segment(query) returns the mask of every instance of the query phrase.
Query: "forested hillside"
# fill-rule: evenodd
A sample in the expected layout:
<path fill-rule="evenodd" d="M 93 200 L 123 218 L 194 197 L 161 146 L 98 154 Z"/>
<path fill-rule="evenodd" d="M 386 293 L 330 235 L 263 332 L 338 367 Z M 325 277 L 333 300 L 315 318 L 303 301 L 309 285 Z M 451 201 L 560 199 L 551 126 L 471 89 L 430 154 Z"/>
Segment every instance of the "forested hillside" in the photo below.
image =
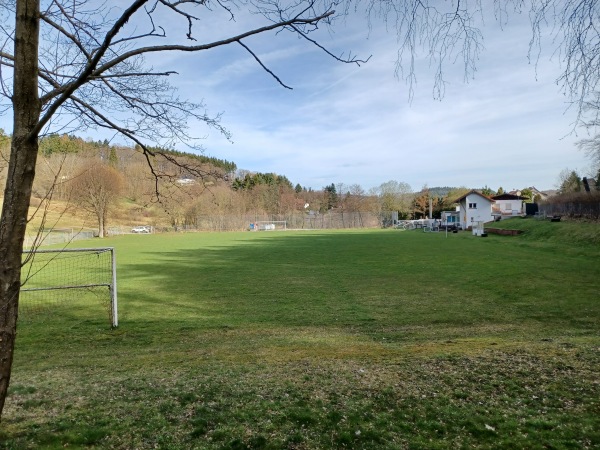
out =
<path fill-rule="evenodd" d="M 233 162 L 207 156 L 159 148 L 151 148 L 154 156 L 147 157 L 135 147 L 113 145 L 106 141 L 94 141 L 68 135 L 54 135 L 41 138 L 32 206 L 31 228 L 43 228 L 77 226 L 96 229 L 100 236 L 108 235 L 115 227 L 130 228 L 140 224 L 166 230 L 197 229 L 226 230 L 247 228 L 250 222 L 265 220 L 286 220 L 298 227 L 357 227 L 380 226 L 389 221 L 390 211 L 398 211 L 400 218 L 419 218 L 427 215 L 431 197 L 434 214 L 452 206 L 452 200 L 464 192 L 467 188 L 424 188 L 417 194 L 405 182 L 389 181 L 367 191 L 359 185 L 332 184 L 315 189 L 292 183 L 284 174 L 250 172 L 239 168 Z M 0 131 L 0 180 L 3 186 L 6 178 L 6 156 L 11 138 Z"/>

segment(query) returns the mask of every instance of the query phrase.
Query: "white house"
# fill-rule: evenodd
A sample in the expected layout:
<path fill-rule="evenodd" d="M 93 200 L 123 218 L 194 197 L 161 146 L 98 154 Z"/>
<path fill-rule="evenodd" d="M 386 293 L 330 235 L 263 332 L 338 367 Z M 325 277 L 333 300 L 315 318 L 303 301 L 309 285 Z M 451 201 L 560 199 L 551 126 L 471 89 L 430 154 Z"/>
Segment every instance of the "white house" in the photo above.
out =
<path fill-rule="evenodd" d="M 525 198 L 518 195 L 510 194 L 502 194 L 491 197 L 495 202 L 493 209 L 493 215 L 500 218 L 506 218 L 514 216 L 521 216 L 525 214 L 524 202 Z"/>
<path fill-rule="evenodd" d="M 472 190 L 455 201 L 459 204 L 460 222 L 463 229 L 466 229 L 471 226 L 475 222 L 489 222 L 494 220 L 492 213 L 492 205 L 494 204 L 494 200 L 476 191 Z"/>

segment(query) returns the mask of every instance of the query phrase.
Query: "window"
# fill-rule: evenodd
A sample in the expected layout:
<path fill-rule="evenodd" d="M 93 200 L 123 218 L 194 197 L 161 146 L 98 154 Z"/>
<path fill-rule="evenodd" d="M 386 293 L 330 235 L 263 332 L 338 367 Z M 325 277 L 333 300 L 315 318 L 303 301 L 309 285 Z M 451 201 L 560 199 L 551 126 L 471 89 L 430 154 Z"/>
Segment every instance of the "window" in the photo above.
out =
<path fill-rule="evenodd" d="M 506 203 L 504 206 L 504 210 L 507 211 L 512 211 L 512 204 L 510 203 Z"/>
<path fill-rule="evenodd" d="M 469 209 L 477 209 L 477 203 L 469 203 Z"/>

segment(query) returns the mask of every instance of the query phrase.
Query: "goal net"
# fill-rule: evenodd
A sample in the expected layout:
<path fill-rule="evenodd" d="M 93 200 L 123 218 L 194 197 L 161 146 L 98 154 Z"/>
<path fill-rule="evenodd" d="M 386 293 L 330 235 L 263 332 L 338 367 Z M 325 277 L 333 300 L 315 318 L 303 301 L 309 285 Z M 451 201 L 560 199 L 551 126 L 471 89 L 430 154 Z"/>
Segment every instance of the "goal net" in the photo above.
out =
<path fill-rule="evenodd" d="M 254 225 L 254 231 L 266 231 L 287 230 L 287 221 L 257 221 Z"/>
<path fill-rule="evenodd" d="M 29 317 L 37 312 L 55 309 L 59 307 L 67 307 L 70 311 L 78 308 L 87 309 L 91 307 L 90 301 L 103 306 L 108 313 L 112 328 L 118 326 L 115 253 L 113 248 L 83 248 L 79 249 L 45 250 L 24 251 L 21 273 L 22 286 L 20 292 L 19 310 Z"/>

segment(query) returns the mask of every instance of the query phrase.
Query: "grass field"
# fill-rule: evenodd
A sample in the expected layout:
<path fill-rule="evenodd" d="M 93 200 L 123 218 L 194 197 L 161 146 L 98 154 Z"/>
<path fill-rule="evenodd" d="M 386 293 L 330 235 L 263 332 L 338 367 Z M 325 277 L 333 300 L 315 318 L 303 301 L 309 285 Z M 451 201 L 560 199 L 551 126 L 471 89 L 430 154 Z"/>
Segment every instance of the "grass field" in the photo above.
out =
<path fill-rule="evenodd" d="M 277 449 L 369 448 L 374 449 L 425 448 L 600 448 L 600 226 L 596 224 L 518 220 L 502 222 L 502 226 L 527 230 L 522 236 L 475 237 L 466 232 L 445 234 L 390 230 L 314 232 L 212 233 L 130 236 L 78 244 L 112 246 L 117 248 L 119 283 L 120 327 L 111 331 L 103 308 L 59 308 L 55 314 L 22 316 L 9 398 L 0 429 L 0 449 L 50 448 Z"/>

